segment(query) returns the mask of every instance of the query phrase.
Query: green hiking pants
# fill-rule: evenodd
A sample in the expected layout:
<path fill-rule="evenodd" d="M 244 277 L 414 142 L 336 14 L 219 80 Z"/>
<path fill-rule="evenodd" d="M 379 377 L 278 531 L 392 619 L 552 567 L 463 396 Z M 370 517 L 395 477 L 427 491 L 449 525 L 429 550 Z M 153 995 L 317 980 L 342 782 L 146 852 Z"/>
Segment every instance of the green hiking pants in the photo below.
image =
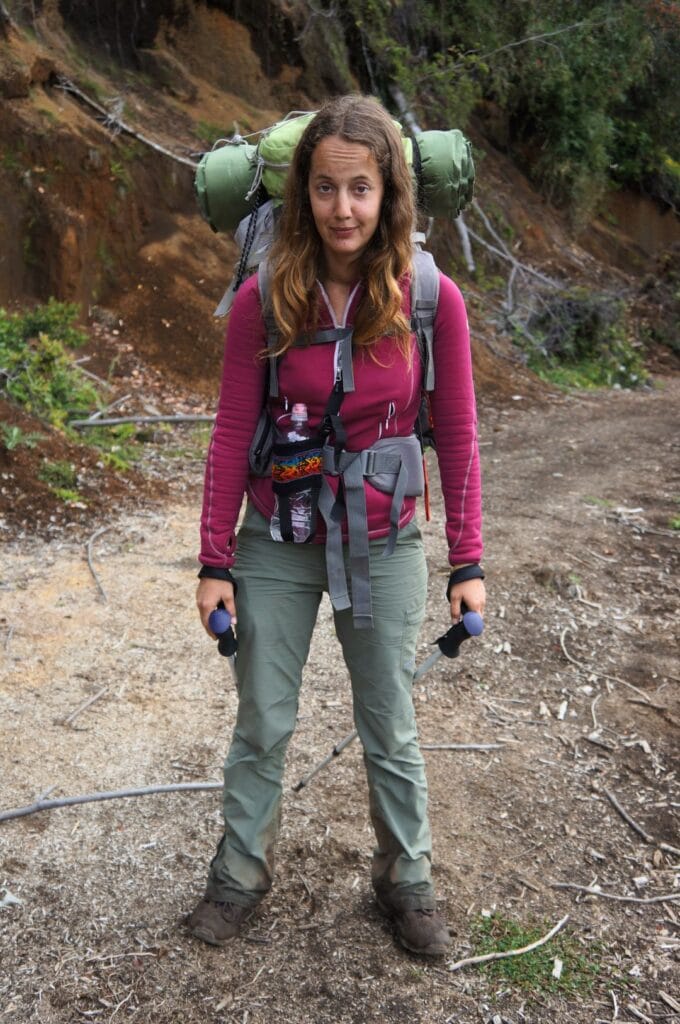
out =
<path fill-rule="evenodd" d="M 295 727 L 301 678 L 322 594 L 327 588 L 324 545 L 299 545 L 272 541 L 267 520 L 250 505 L 240 530 L 235 575 L 238 582 L 238 652 L 236 660 L 239 702 L 234 732 L 224 768 L 224 805 L 225 831 L 211 865 L 207 896 L 248 906 L 261 900 L 272 884 L 274 861 L 273 852 L 280 819 L 285 751 Z M 423 758 L 418 745 L 412 695 L 416 639 L 424 614 L 426 591 L 426 564 L 420 531 L 414 521 L 400 532 L 395 551 L 387 558 L 382 557 L 385 540 L 370 541 L 370 568 L 374 629 L 354 629 L 351 609 L 334 613 L 336 631 L 351 678 L 355 724 L 363 746 L 369 790 L 370 813 L 377 840 L 371 871 L 375 891 L 405 907 L 434 906 L 431 879 L 431 840 L 427 812 L 427 788 Z"/>

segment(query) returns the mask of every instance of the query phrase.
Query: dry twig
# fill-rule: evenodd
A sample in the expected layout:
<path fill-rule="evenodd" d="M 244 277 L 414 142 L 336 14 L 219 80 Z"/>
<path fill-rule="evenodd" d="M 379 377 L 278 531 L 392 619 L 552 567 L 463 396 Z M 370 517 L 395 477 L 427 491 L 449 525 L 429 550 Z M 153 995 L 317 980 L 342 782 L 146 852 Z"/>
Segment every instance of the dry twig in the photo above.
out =
<path fill-rule="evenodd" d="M 83 420 L 74 420 L 69 422 L 69 426 L 79 429 L 84 429 L 92 427 L 113 426 L 124 424 L 175 423 L 186 423 L 199 422 L 212 423 L 215 419 L 214 415 L 200 414 L 179 414 L 157 415 L 142 415 L 114 418 L 101 418 L 97 419 L 91 418 Z"/>
<path fill-rule="evenodd" d="M 105 686 L 82 704 L 73 712 L 63 720 L 64 724 L 70 724 L 74 721 L 76 717 L 93 704 L 105 694 L 108 692 L 108 686 Z"/>
<path fill-rule="evenodd" d="M 205 782 L 203 783 L 190 783 L 168 784 L 123 790 L 99 792 L 52 800 L 43 801 L 39 800 L 32 804 L 22 807 L 0 812 L 0 822 L 25 816 L 45 810 L 50 810 L 61 807 L 128 797 L 135 797 L 168 792 L 183 792 L 207 790 L 221 790 L 224 784 L 216 782 Z"/>
<path fill-rule="evenodd" d="M 488 962 L 518 956 L 530 952 L 551 940 L 562 928 L 569 919 L 569 915 L 565 915 L 546 935 L 532 943 L 521 948 L 501 952 L 497 952 L 466 958 L 449 965 L 448 970 L 452 972 L 466 966 Z"/>
<path fill-rule="evenodd" d="M 433 751 L 440 750 L 469 751 L 483 751 L 503 748 L 503 744 L 499 743 L 478 744 L 474 743 L 467 744 L 463 743 L 439 744 L 424 744 L 420 743 L 420 749 Z"/>
<path fill-rule="evenodd" d="M 643 1022 L 643 1024 L 654 1024 L 653 1019 L 649 1017 L 633 1005 L 629 1003 L 626 1008 L 627 1008 L 628 1012 L 632 1013 L 634 1017 Z"/>
<path fill-rule="evenodd" d="M 197 166 L 196 162 L 176 154 L 138 132 L 120 118 L 103 107 L 92 99 L 72 82 L 64 76 L 59 76 L 58 89 L 71 94 L 96 111 L 104 120 L 106 127 L 114 128 L 119 132 L 121 131 L 137 139 L 157 152 L 195 170 Z"/>
<path fill-rule="evenodd" d="M 647 905 L 656 903 L 680 900 L 680 892 L 673 894 L 669 894 L 653 897 L 643 898 L 628 896 L 622 896 L 615 894 L 610 894 L 595 888 L 571 883 L 551 883 L 551 888 L 566 889 L 572 889 L 586 894 L 595 896 L 620 902 L 634 903 Z"/>
<path fill-rule="evenodd" d="M 676 854 L 680 854 L 680 849 L 661 841 L 657 840 L 643 829 L 625 810 L 618 801 L 614 794 L 605 788 L 603 792 L 611 804 L 629 826 L 642 838 L 649 844 L 653 845 L 666 852 Z"/>
<path fill-rule="evenodd" d="M 87 545 L 87 559 L 88 567 L 94 579 L 103 601 L 106 603 L 108 600 L 106 593 L 102 585 L 98 575 L 92 563 L 92 547 L 95 540 L 105 532 L 112 528 L 109 526 L 104 526 L 97 530 L 89 539 Z"/>

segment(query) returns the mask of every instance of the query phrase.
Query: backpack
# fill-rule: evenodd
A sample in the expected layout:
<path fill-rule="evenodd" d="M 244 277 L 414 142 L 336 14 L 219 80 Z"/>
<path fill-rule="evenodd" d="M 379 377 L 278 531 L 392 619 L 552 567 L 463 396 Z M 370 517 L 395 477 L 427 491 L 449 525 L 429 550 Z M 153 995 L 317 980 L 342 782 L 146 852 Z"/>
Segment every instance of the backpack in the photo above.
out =
<path fill-rule="evenodd" d="M 305 128 L 316 112 L 292 112 L 281 121 L 259 132 L 260 139 L 255 146 L 238 134 L 227 140 L 217 140 L 212 150 L 203 154 L 195 174 L 195 191 L 200 212 L 214 231 L 234 231 L 242 220 L 257 206 L 269 200 L 279 203 L 283 196 L 286 174 L 296 146 Z M 419 208 L 424 215 L 439 218 L 454 219 L 472 200 L 475 171 L 470 142 L 458 129 L 425 131 L 413 137 L 404 135 L 399 123 L 395 122 L 401 133 L 406 158 L 416 182 Z"/>
<path fill-rule="evenodd" d="M 228 314 L 236 292 L 245 279 L 263 267 L 272 242 L 281 205 L 286 175 L 296 145 L 315 112 L 294 112 L 262 133 L 256 146 L 237 136 L 202 156 L 196 172 L 195 189 L 200 212 L 215 231 L 236 229 L 234 236 L 239 249 L 239 258 L 231 281 L 213 315 L 220 317 Z M 405 154 L 416 181 L 419 209 L 428 216 L 455 218 L 472 198 L 475 172 L 469 140 L 456 128 L 446 131 L 425 131 L 413 138 L 402 135 Z M 432 355 L 433 327 L 438 302 L 439 274 L 432 256 L 421 247 L 425 235 L 415 233 L 411 302 L 411 326 L 417 338 L 424 373 L 423 395 L 414 430 L 423 448 L 435 446 L 434 429 L 427 392 L 434 389 L 434 367 Z M 257 472 L 266 472 L 269 464 L 266 453 L 271 439 L 271 431 L 263 412 L 251 449 L 251 468 Z M 267 308 L 268 274 L 258 274 L 263 309 Z M 275 394 L 276 359 L 270 359 L 270 382 L 268 394 Z M 275 342 L 275 325 L 268 324 L 269 346 Z"/>

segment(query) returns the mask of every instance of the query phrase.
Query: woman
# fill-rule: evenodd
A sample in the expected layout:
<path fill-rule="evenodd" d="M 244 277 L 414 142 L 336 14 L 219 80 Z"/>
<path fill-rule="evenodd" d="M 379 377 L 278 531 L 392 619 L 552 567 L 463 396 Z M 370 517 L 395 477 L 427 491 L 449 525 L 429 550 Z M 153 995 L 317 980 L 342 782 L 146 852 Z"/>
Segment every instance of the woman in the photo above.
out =
<path fill-rule="evenodd" d="M 285 750 L 295 725 L 301 675 L 322 593 L 330 589 L 337 633 L 352 682 L 355 722 L 364 747 L 371 815 L 377 838 L 371 877 L 379 907 L 393 919 L 400 943 L 415 953 L 441 957 L 451 942 L 447 927 L 435 907 L 424 764 L 417 740 L 411 689 L 416 640 L 426 604 L 426 564 L 412 496 L 405 497 L 393 514 L 394 494 L 380 490 L 378 477 L 356 475 L 359 453 L 387 444 L 409 447 L 420 402 L 423 368 L 409 323 L 414 194 L 399 132 L 385 110 L 375 100 L 349 95 L 327 103 L 307 127 L 295 150 L 279 231 L 270 256 L 271 312 L 263 315 L 257 278 L 250 278 L 237 293 L 228 330 L 219 407 L 207 461 L 197 602 L 203 624 L 221 600 L 238 625 L 238 715 L 225 767 L 225 831 L 211 865 L 206 894 L 187 922 L 194 936 L 221 946 L 237 935 L 243 922 L 272 885 L 274 846 L 279 822 Z M 484 608 L 479 471 L 467 320 L 462 298 L 454 283 L 442 275 L 433 337 L 435 386 L 430 396 L 446 512 L 446 529 L 452 573 L 447 593 L 454 622 L 460 618 L 462 603 L 481 613 Z M 269 530 L 275 502 L 271 478 L 250 474 L 248 456 L 268 378 L 267 322 L 275 322 L 275 386 L 269 388 L 273 420 L 282 420 L 294 403 L 306 403 L 311 427 L 327 429 L 319 523 L 312 544 L 276 543 Z M 234 532 L 244 491 L 249 502 L 236 546 Z M 325 344 L 305 344 L 314 336 Z"/>

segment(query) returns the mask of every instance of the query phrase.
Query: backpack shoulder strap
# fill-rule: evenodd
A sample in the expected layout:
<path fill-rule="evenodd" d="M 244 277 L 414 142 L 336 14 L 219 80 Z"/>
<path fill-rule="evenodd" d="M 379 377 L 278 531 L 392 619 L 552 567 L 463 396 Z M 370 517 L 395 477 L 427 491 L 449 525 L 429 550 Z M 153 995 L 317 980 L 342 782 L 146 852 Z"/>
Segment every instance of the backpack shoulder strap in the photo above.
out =
<path fill-rule="evenodd" d="M 345 393 L 354 390 L 354 384 L 352 360 L 352 328 L 347 327 L 319 330 L 310 338 L 298 339 L 298 345 L 323 344 L 340 341 L 340 369 Z M 278 340 L 278 330 L 271 304 L 271 269 L 268 259 L 263 259 L 258 266 L 258 284 L 262 313 L 266 334 L 267 349 L 274 350 Z M 279 397 L 278 379 L 278 356 L 269 355 L 269 378 L 268 393 L 269 397 Z"/>
<path fill-rule="evenodd" d="M 271 304 L 271 267 L 268 259 L 263 259 L 258 266 L 258 286 L 263 319 L 266 333 L 267 348 L 273 351 L 278 339 L 277 327 Z M 274 355 L 269 355 L 269 379 L 268 396 L 277 398 L 279 394 L 278 385 L 278 376 L 277 369 L 278 357 Z"/>
<path fill-rule="evenodd" d="M 424 370 L 423 377 L 425 391 L 434 390 L 434 366 L 433 353 L 434 321 L 437 309 L 440 282 L 439 273 L 432 254 L 422 249 L 416 244 L 413 255 L 413 269 L 411 283 L 411 328 L 416 334 Z"/>

